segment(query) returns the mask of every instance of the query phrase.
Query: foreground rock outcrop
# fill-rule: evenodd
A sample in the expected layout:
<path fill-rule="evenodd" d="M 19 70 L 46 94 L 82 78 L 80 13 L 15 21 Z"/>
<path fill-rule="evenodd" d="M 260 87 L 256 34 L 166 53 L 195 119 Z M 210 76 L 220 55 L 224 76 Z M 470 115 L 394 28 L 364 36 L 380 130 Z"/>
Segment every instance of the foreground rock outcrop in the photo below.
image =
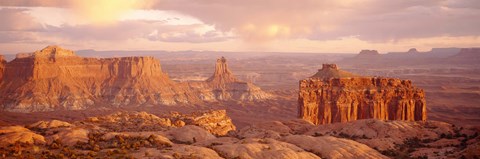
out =
<path fill-rule="evenodd" d="M 184 82 L 180 83 L 170 80 L 167 74 L 162 71 L 159 61 L 152 57 L 134 57 L 106 58 L 100 59 L 79 57 L 72 51 L 55 46 L 50 46 L 38 51 L 28 54 L 18 54 L 14 60 L 7 63 L 0 57 L 0 106 L 8 111 L 19 112 L 29 112 L 61 110 L 80 110 L 99 105 L 116 107 L 123 106 L 153 105 L 196 104 L 204 102 L 225 101 L 233 100 L 250 101 L 263 100 L 273 97 L 269 94 L 264 92 L 259 88 L 250 83 L 240 81 L 236 79 L 227 66 L 225 57 L 217 60 L 216 69 L 212 78 L 202 82 Z"/>
<path fill-rule="evenodd" d="M 432 121 L 385 121 L 374 119 L 358 120 L 345 123 L 338 123 L 323 125 L 314 125 L 306 121 L 299 119 L 287 121 L 267 121 L 253 124 L 238 130 L 232 130 L 223 135 L 215 134 L 217 129 L 224 130 L 223 126 L 211 127 L 217 123 L 228 123 L 229 116 L 221 115 L 224 111 L 220 110 L 185 114 L 175 113 L 155 115 L 145 112 L 129 112 L 123 111 L 104 116 L 92 117 L 85 120 L 69 123 L 61 121 L 40 121 L 26 127 L 22 126 L 14 126 L 0 127 L 0 155 L 9 158 L 177 158 L 268 158 L 282 159 L 299 158 L 330 158 L 334 159 L 345 158 L 443 158 L 472 158 L 479 157 L 478 151 L 480 140 L 479 129 L 471 127 L 459 127 L 447 123 Z M 219 115 L 227 119 L 221 121 Z M 198 122 L 189 122 L 190 118 Z"/>
<path fill-rule="evenodd" d="M 384 120 L 404 120 L 411 121 L 426 120 L 426 107 L 425 94 L 423 90 L 413 86 L 411 81 L 391 78 L 377 77 L 361 77 L 345 71 L 339 70 L 335 64 L 324 64 L 322 69 L 315 75 L 299 82 L 300 87 L 299 96 L 299 117 L 315 124 L 327 124 L 335 122 L 344 122 L 362 119 L 367 119 L 372 118 Z"/>

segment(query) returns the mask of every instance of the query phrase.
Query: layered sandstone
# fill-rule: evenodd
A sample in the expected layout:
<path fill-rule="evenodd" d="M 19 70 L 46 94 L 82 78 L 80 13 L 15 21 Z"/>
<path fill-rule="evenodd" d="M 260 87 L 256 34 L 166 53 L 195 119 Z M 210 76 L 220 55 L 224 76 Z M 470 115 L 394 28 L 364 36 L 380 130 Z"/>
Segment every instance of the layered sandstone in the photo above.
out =
<path fill-rule="evenodd" d="M 5 71 L 6 60 L 5 60 L 3 55 L 0 55 L 0 81 L 4 80 L 3 79 L 4 69 Z"/>
<path fill-rule="evenodd" d="M 19 54 L 12 62 L 0 62 L 0 78 L 4 77 L 0 82 L 0 104 L 5 110 L 19 112 L 51 111 L 60 109 L 73 110 L 79 110 L 98 105 L 106 106 L 110 105 L 115 107 L 122 106 L 155 105 L 161 104 L 168 105 L 231 100 L 262 100 L 272 97 L 252 84 L 236 80 L 227 66 L 224 58 L 217 60 L 217 67 L 214 76 L 209 80 L 202 82 L 189 82 L 179 83 L 171 81 L 167 74 L 162 71 L 159 61 L 152 57 L 128 57 L 99 59 L 95 58 L 85 58 L 77 56 L 71 51 L 55 46 L 50 46 L 38 51 L 28 54 Z"/>
<path fill-rule="evenodd" d="M 309 121 L 315 124 L 327 124 L 335 122 L 344 122 L 362 119 L 374 118 L 384 120 L 406 120 L 411 121 L 426 120 L 426 107 L 425 94 L 423 90 L 413 86 L 411 81 L 392 78 L 376 77 L 361 77 L 339 70 L 335 64 L 327 64 L 315 75 L 299 82 L 300 89 L 299 94 L 299 117 Z"/>
<path fill-rule="evenodd" d="M 27 157 L 40 158 L 89 158 L 93 157 L 100 158 L 124 158 L 128 157 L 141 158 L 279 158 L 283 159 L 298 158 L 400 158 L 460 158 L 465 157 L 478 158 L 478 149 L 480 141 L 479 129 L 474 127 L 461 127 L 446 123 L 434 121 L 409 122 L 405 121 L 385 121 L 374 119 L 361 120 L 344 123 L 338 123 L 323 125 L 314 125 L 303 120 L 266 121 L 253 124 L 238 130 L 233 130 L 225 135 L 217 135 L 208 129 L 222 129 L 222 127 L 205 127 L 191 122 L 187 122 L 187 118 L 198 119 L 207 125 L 213 125 L 222 122 L 217 120 L 218 116 L 213 114 L 221 114 L 222 118 L 230 118 L 221 111 L 197 112 L 190 114 L 171 113 L 158 116 L 144 112 L 121 112 L 104 116 L 92 117 L 86 120 L 69 123 L 58 121 L 44 121 L 28 126 L 14 126 L 0 127 L 0 154 L 4 154 L 6 158 L 23 158 Z M 185 125 L 172 125 L 178 117 L 185 121 Z M 173 123 L 168 123 L 165 119 L 170 119 Z"/>
<path fill-rule="evenodd" d="M 258 87 L 251 83 L 242 81 L 237 78 L 228 67 L 227 61 L 224 57 L 220 57 L 216 62 L 214 74 L 204 82 L 208 85 L 208 88 L 212 88 L 211 92 L 213 93 L 215 99 L 220 100 L 238 99 L 242 101 L 253 101 L 272 98 L 272 95 L 263 91 Z"/>

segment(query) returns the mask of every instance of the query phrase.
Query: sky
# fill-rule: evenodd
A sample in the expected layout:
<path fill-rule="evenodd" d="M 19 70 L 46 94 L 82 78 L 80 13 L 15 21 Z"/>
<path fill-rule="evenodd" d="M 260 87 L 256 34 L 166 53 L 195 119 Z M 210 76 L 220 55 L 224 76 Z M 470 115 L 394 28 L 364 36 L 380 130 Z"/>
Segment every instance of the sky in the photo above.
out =
<path fill-rule="evenodd" d="M 0 54 L 10 54 L 38 50 L 48 45 L 57 45 L 73 50 L 89 49 L 102 50 L 155 50 L 178 51 L 186 50 L 205 51 L 285 52 L 338 53 L 356 53 L 363 49 L 375 49 L 383 52 L 406 51 L 410 48 L 416 48 L 420 51 L 427 51 L 432 48 L 453 47 L 480 47 L 480 0 L 0 0 Z"/>

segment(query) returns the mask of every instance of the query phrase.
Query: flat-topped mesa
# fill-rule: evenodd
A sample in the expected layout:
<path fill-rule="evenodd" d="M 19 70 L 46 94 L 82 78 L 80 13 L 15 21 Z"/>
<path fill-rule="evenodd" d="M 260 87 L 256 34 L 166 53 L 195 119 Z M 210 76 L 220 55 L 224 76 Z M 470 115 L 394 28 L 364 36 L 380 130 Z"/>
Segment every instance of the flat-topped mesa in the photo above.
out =
<path fill-rule="evenodd" d="M 170 80 L 167 74 L 162 72 L 160 61 L 152 57 L 93 58 L 84 58 L 76 55 L 71 51 L 55 46 L 50 46 L 44 49 L 28 54 L 23 54 L 4 65 L 0 64 L 0 77 L 4 77 L 0 82 L 0 108 L 7 111 L 20 112 L 30 112 L 64 110 L 79 110 L 86 109 L 92 106 L 116 106 L 162 105 L 189 104 L 200 104 L 204 102 L 225 101 L 255 101 L 273 98 L 273 96 L 250 83 L 238 81 L 227 67 L 225 58 L 220 58 L 217 62 L 214 75 L 207 81 L 178 83 Z"/>
<path fill-rule="evenodd" d="M 16 55 L 16 58 L 52 58 L 52 59 L 56 58 L 67 57 L 76 56 L 74 52 L 70 50 L 64 49 L 58 46 L 52 45 L 50 46 L 48 46 L 41 50 L 33 52 L 34 53 L 20 53 Z"/>
<path fill-rule="evenodd" d="M 319 69 L 317 73 L 309 78 L 319 78 L 323 79 L 334 78 L 342 78 L 355 77 L 359 76 L 352 73 L 346 71 L 340 70 L 336 64 L 323 64 L 322 67 L 322 69 Z"/>
<path fill-rule="evenodd" d="M 220 57 L 222 58 L 217 59 L 215 66 L 215 70 L 213 75 L 208 79 L 207 78 L 207 82 L 211 82 L 211 83 L 223 85 L 222 84 L 237 82 L 239 81 L 228 68 L 227 59 L 226 61 L 225 57 Z"/>
<path fill-rule="evenodd" d="M 458 54 L 459 55 L 464 55 L 473 54 L 471 55 L 476 54 L 478 56 L 480 56 L 480 48 L 462 48 Z"/>
<path fill-rule="evenodd" d="M 30 54 L 31 56 L 19 57 L 7 63 L 3 74 L 3 78 L 0 82 L 0 106 L 8 111 L 25 112 L 46 111 L 50 111 L 58 109 L 79 110 L 98 103 L 110 103 L 115 106 L 124 105 L 130 105 L 148 103 L 158 104 L 173 103 L 174 99 L 170 99 L 170 95 L 175 94 L 172 89 L 172 82 L 168 77 L 168 75 L 162 72 L 159 60 L 152 57 L 137 57 L 105 58 L 101 59 L 93 58 L 85 58 L 77 56 L 72 51 L 53 46 L 48 47 Z"/>
<path fill-rule="evenodd" d="M 335 122 L 344 122 L 362 119 L 374 118 L 384 120 L 407 120 L 409 121 L 426 120 L 426 105 L 425 94 L 423 90 L 413 86 L 411 81 L 392 78 L 376 77 L 362 77 L 357 75 L 353 76 L 349 73 L 344 71 L 343 73 L 348 75 L 337 75 L 329 76 L 331 72 L 324 73 L 327 71 L 340 71 L 335 65 L 330 64 L 322 66 L 325 67 L 319 71 L 318 79 L 315 75 L 299 82 L 299 105 L 298 109 L 299 117 L 315 124 L 327 124 Z"/>
<path fill-rule="evenodd" d="M 380 55 L 378 51 L 376 50 L 361 50 L 359 54 L 357 55 L 362 56 L 373 56 Z"/>
<path fill-rule="evenodd" d="M 412 48 L 410 49 L 409 49 L 407 53 L 419 53 L 416 48 Z"/>

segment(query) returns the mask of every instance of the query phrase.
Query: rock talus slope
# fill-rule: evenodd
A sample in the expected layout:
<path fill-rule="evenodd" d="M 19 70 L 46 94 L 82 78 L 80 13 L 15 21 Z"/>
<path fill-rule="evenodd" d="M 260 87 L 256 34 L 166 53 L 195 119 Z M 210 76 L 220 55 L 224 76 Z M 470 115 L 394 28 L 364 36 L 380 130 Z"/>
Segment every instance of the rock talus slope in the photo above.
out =
<path fill-rule="evenodd" d="M 315 124 L 326 124 L 336 122 L 344 122 L 362 119 L 374 118 L 384 120 L 406 120 L 411 121 L 426 120 L 426 107 L 425 94 L 423 90 L 413 86 L 411 81 L 391 78 L 375 77 L 362 77 L 343 71 L 339 70 L 335 64 L 325 64 L 319 72 L 313 76 L 299 82 L 300 91 L 299 92 L 299 117 Z"/>
<path fill-rule="evenodd" d="M 218 59 L 215 73 L 209 80 L 200 82 L 184 82 L 180 83 L 170 80 L 167 74 L 162 71 L 159 61 L 152 57 L 132 57 L 110 58 L 85 58 L 77 56 L 72 51 L 55 46 L 49 46 L 41 50 L 28 54 L 18 54 L 14 60 L 7 63 L 0 57 L 0 104 L 6 111 L 22 112 L 51 111 L 60 109 L 73 110 L 85 109 L 91 106 L 100 105 L 106 106 L 153 105 L 159 104 L 168 105 L 187 103 L 195 103 L 230 100 L 246 100 L 250 101 L 267 99 L 273 97 L 250 83 L 242 82 L 236 79 L 228 69 L 225 58 Z"/>

